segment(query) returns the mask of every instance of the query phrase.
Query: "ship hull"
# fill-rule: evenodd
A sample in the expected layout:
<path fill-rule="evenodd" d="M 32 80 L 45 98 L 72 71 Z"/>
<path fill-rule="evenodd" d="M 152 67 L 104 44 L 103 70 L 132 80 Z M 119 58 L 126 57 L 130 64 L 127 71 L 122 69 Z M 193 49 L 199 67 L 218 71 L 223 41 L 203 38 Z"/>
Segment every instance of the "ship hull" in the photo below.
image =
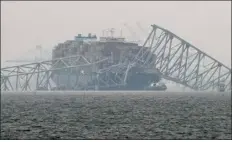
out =
<path fill-rule="evenodd" d="M 122 81 L 118 81 L 119 79 L 116 80 L 115 75 L 114 73 L 109 73 L 108 80 L 109 78 L 108 82 L 104 77 L 105 80 L 103 80 L 109 84 L 104 83 L 100 81 L 104 79 L 97 78 L 97 76 L 95 73 L 87 74 L 81 74 L 78 72 L 73 73 L 65 71 L 60 71 L 58 72 L 54 72 L 52 76 L 52 80 L 56 85 L 55 90 L 147 90 L 146 88 L 152 83 L 156 83 L 160 81 L 160 75 L 157 73 L 133 72 L 129 72 L 129 74 L 127 78 L 125 83 Z"/>

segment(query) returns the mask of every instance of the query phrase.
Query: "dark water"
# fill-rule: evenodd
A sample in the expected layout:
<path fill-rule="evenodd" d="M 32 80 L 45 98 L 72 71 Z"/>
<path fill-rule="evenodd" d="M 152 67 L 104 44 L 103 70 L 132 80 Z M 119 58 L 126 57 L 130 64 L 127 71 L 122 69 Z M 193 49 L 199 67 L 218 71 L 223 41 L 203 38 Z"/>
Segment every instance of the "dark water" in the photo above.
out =
<path fill-rule="evenodd" d="M 130 93 L 115 92 L 114 95 L 105 93 L 94 94 L 94 93 L 74 95 L 64 95 L 60 94 L 56 95 L 24 95 L 20 94 L 12 95 L 1 95 L 1 139 L 231 139 L 231 98 L 229 95 L 215 94 L 192 94 L 188 93 L 184 94 L 172 93 L 139 93 L 128 95 Z"/>

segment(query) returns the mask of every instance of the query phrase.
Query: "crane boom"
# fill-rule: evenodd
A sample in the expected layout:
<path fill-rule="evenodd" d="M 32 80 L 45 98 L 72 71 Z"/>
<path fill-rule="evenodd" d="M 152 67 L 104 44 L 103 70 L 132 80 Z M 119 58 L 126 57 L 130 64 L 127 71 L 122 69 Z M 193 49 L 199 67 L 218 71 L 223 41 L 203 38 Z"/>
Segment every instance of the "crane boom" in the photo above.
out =
<path fill-rule="evenodd" d="M 129 31 L 134 38 L 139 39 L 136 33 L 125 23 L 124 24 L 124 25 Z M 138 42 L 139 42 L 139 41 L 138 40 Z"/>

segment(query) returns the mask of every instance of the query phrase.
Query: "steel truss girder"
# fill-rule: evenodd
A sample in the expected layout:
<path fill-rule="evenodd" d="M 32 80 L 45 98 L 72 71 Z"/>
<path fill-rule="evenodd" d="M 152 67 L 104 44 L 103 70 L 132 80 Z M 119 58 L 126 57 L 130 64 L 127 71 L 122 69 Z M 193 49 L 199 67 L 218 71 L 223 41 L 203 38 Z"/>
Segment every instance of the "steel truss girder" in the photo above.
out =
<path fill-rule="evenodd" d="M 223 82 L 225 84 L 226 90 L 231 90 L 231 69 L 215 59 L 207 54 L 171 32 L 163 28 L 156 25 L 152 25 L 152 30 L 145 42 L 143 46 L 136 56 L 133 61 L 144 66 L 152 66 L 157 68 L 161 72 L 163 77 L 167 79 L 183 85 L 192 89 L 197 90 L 214 90 L 218 88 L 219 84 Z"/>
<path fill-rule="evenodd" d="M 97 85 L 98 88 L 105 89 L 112 87 L 118 87 L 126 85 L 126 77 L 128 65 L 124 63 L 124 64 L 120 63 L 106 68 L 98 69 L 95 68 L 97 64 L 108 61 L 108 58 L 102 59 L 98 61 L 94 62 L 89 62 L 87 59 L 80 55 L 74 56 L 40 62 L 9 67 L 3 68 L 1 70 L 1 90 L 6 91 L 33 91 L 41 88 L 44 90 L 53 90 L 54 86 L 60 86 L 59 81 L 57 85 L 52 81 L 52 77 L 54 72 L 61 71 L 72 71 L 79 72 L 85 68 L 92 68 L 91 72 L 83 74 L 76 74 L 76 81 L 72 87 L 72 90 L 95 90 Z M 86 84 L 84 85 L 79 82 L 85 76 L 93 76 L 93 84 Z M 70 80 L 67 82 L 70 83 Z"/>
<path fill-rule="evenodd" d="M 109 59 L 107 58 L 97 60 L 99 61 L 92 62 L 80 55 L 76 56 L 72 56 L 63 58 L 58 58 L 53 60 L 49 60 L 40 62 L 33 63 L 16 66 L 1 68 L 1 90 L 6 91 L 32 91 L 42 87 L 46 90 L 50 90 L 54 87 L 54 83 L 51 78 L 52 78 L 54 70 L 55 71 L 67 71 L 71 69 L 76 70 L 80 70 L 85 67 L 96 67 L 94 66 L 100 63 L 105 62 Z M 96 70 L 91 70 L 94 72 L 99 72 Z M 57 85 L 56 83 L 55 86 Z"/>

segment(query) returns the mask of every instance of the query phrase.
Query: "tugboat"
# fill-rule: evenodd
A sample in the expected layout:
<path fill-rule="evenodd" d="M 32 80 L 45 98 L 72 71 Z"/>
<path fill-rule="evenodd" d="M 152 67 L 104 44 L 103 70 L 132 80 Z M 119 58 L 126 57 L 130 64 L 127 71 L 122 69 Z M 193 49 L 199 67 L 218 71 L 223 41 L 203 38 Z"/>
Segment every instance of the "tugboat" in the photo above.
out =
<path fill-rule="evenodd" d="M 163 91 L 167 90 L 167 86 L 163 83 L 151 83 L 150 86 L 147 87 L 146 90 L 150 90 Z"/>

